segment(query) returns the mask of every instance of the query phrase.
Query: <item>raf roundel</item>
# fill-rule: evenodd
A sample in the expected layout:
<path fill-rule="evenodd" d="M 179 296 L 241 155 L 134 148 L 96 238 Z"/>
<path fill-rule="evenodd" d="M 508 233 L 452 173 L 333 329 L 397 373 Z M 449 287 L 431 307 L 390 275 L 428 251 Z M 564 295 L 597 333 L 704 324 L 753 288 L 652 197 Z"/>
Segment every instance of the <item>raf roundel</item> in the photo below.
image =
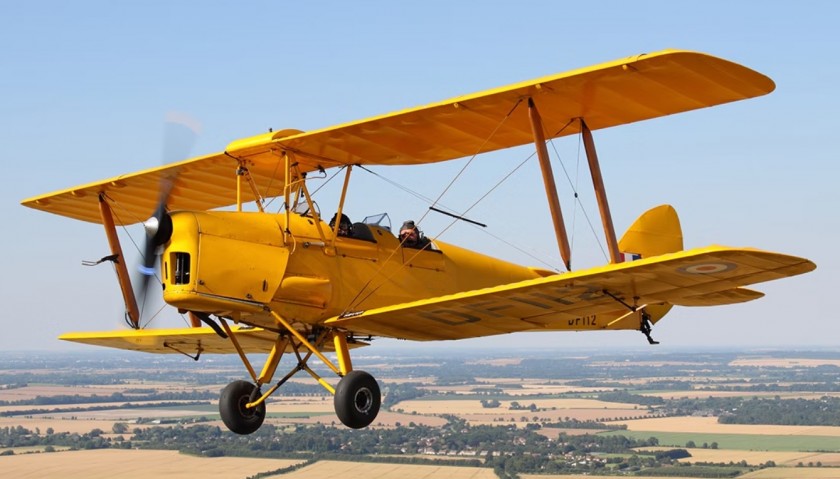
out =
<path fill-rule="evenodd" d="M 721 262 L 716 262 L 714 263 L 703 263 L 679 268 L 679 271 L 690 274 L 711 274 L 724 272 L 732 270 L 736 268 L 735 263 Z"/>

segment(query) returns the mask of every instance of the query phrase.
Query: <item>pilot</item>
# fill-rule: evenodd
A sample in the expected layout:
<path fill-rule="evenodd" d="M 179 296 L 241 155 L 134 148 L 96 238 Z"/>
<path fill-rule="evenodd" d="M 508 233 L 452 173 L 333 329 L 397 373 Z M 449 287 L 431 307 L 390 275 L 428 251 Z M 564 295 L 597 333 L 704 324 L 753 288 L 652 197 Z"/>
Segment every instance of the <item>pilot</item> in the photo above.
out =
<path fill-rule="evenodd" d="M 409 220 L 404 222 L 400 230 L 399 238 L 402 246 L 407 247 L 421 249 L 427 248 L 430 244 L 430 240 L 424 236 L 422 232 L 418 229 L 413 220 Z"/>
<path fill-rule="evenodd" d="M 347 237 L 352 237 L 352 232 L 353 228 L 352 223 L 349 218 L 343 213 L 339 222 L 338 231 L 338 236 Z M 329 223 L 330 228 L 334 230 L 337 214 L 335 214 L 332 218 Z"/>

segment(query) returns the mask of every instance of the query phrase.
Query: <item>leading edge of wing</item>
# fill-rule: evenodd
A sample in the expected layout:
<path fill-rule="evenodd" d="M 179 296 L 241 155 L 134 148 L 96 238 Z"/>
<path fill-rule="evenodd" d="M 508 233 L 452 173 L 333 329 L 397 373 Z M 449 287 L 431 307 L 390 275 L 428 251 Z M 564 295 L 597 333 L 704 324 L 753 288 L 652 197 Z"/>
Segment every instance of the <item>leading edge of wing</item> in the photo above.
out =
<path fill-rule="evenodd" d="M 630 305 L 659 304 L 665 303 L 688 306 L 726 304 L 734 303 L 729 291 L 743 286 L 806 273 L 815 269 L 816 265 L 807 259 L 749 248 L 712 246 L 634 261 L 552 276 L 364 311 L 352 312 L 326 321 L 326 325 L 338 327 L 360 334 L 415 340 L 460 339 L 531 330 L 579 330 L 581 324 L 589 326 L 587 319 L 597 316 L 615 318 L 629 311 L 615 297 Z M 601 321 L 583 329 L 611 329 Z"/>
<path fill-rule="evenodd" d="M 742 65 L 701 53 L 673 49 L 640 55 L 453 98 L 444 101 L 305 133 L 290 128 L 234 141 L 228 145 L 226 151 L 79 186 L 22 200 L 24 206 L 84 221 L 100 223 L 99 198 L 103 194 L 111 203 L 117 225 L 127 225 L 146 220 L 156 208 L 161 179 L 178 174 L 168 204 L 169 209 L 207 210 L 236 204 L 236 168 L 246 166 L 260 195 L 265 198 L 282 194 L 285 184 L 284 153 L 292 153 L 297 170 L 302 173 L 349 164 L 384 165 L 407 165 L 440 162 L 530 143 L 534 140 L 523 99 L 532 98 L 539 109 L 547 139 L 579 133 L 577 118 L 584 118 L 591 131 L 763 95 L 776 88 L 771 79 Z M 249 188 L 242 189 L 244 203 L 255 199 Z"/>
<path fill-rule="evenodd" d="M 533 136 L 524 100 L 532 97 L 541 115 L 547 139 L 579 133 L 580 125 L 575 119 L 584 118 L 591 131 L 764 95 L 774 90 L 775 84 L 766 76 L 741 65 L 703 53 L 678 50 L 664 50 L 634 56 L 453 98 L 431 104 L 295 135 L 286 132 L 270 133 L 235 141 L 226 147 L 229 153 L 240 158 L 254 159 L 279 149 L 295 153 L 296 159 L 309 168 L 316 164 L 324 167 L 347 164 L 398 165 L 434 163 L 531 143 Z"/>
<path fill-rule="evenodd" d="M 221 337 L 209 327 L 191 328 L 125 330 L 90 332 L 72 332 L 61 335 L 59 339 L 83 344 L 149 353 L 168 354 L 178 353 L 192 355 L 201 354 L 229 354 L 237 352 L 231 341 Z M 263 329 L 244 326 L 233 326 L 231 330 L 245 353 L 270 353 L 275 343 L 277 334 Z M 356 341 L 347 346 L 351 348 L 366 346 L 367 343 Z M 328 341 L 323 348 L 328 351 L 332 351 L 332 343 Z M 288 345 L 285 352 L 294 352 Z"/>

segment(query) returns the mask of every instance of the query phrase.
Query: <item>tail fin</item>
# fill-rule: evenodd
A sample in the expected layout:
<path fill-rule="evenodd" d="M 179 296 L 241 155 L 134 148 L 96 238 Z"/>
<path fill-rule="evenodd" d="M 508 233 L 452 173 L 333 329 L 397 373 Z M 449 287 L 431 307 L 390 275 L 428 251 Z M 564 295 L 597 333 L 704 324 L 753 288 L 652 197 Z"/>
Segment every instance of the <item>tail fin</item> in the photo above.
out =
<path fill-rule="evenodd" d="M 629 255 L 635 259 L 650 257 L 683 250 L 683 238 L 679 218 L 674 208 L 670 205 L 660 205 L 645 212 L 635 221 L 625 233 L 619 242 L 619 249 L 625 256 Z M 672 304 L 665 304 L 649 305 L 646 309 L 651 323 L 656 323 L 670 311 Z"/>
<path fill-rule="evenodd" d="M 683 250 L 683 238 L 679 218 L 674 208 L 670 205 L 660 205 L 645 212 L 630 226 L 619 242 L 619 250 L 626 254 L 638 255 L 643 258 L 650 257 Z"/>

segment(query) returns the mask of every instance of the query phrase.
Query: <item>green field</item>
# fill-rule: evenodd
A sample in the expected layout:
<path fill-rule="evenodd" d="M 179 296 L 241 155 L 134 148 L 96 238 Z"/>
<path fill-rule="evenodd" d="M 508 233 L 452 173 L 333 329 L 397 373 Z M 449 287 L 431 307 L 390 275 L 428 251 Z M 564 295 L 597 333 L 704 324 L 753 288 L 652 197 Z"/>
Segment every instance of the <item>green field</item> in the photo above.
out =
<path fill-rule="evenodd" d="M 695 433 L 681 433 L 646 431 L 611 431 L 599 433 L 610 435 L 621 435 L 638 439 L 657 438 L 660 446 L 684 447 L 688 441 L 694 441 L 697 446 L 701 447 L 703 443 L 717 442 L 719 449 L 782 451 L 805 451 L 840 452 L 840 437 L 822 436 L 754 435 Z"/>

